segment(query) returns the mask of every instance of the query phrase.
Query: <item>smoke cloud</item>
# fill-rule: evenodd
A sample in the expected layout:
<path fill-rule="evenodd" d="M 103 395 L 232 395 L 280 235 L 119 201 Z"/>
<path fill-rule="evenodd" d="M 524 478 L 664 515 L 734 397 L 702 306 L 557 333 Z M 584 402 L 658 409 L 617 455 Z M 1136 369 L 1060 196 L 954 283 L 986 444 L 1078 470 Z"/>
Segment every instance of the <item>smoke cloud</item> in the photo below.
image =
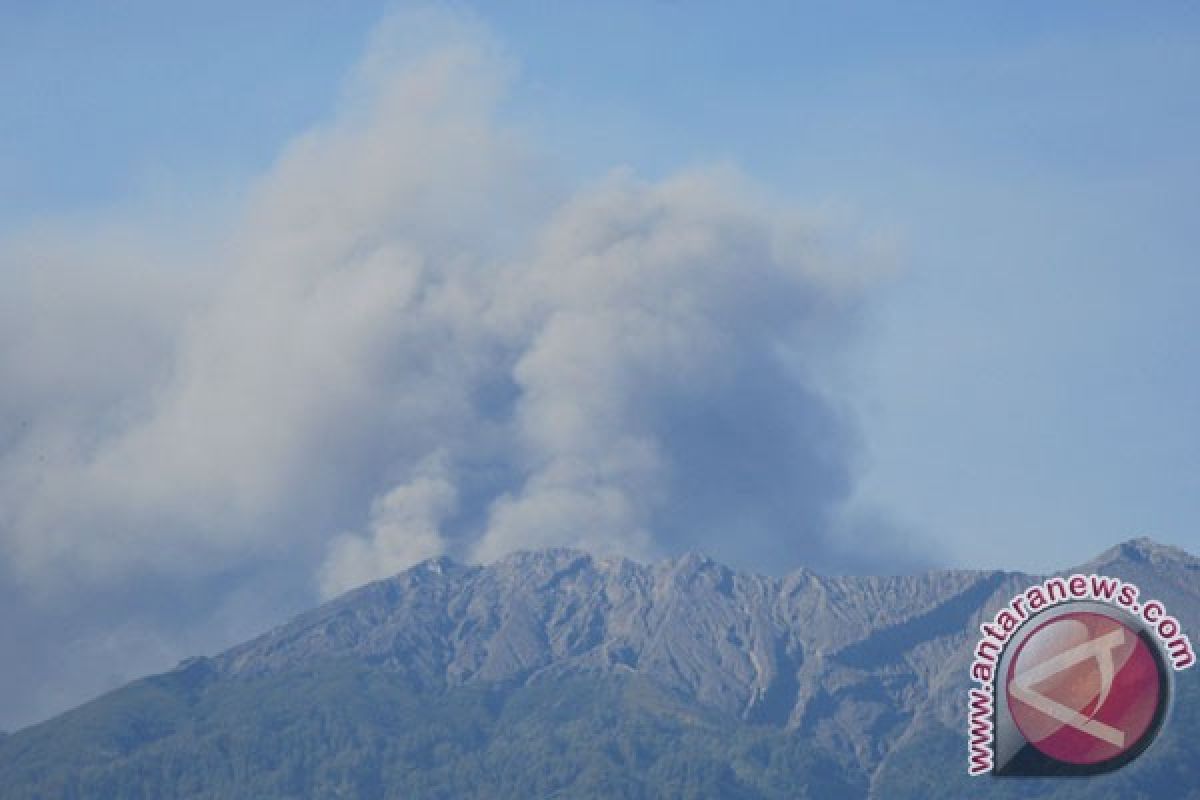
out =
<path fill-rule="evenodd" d="M 121 669 L 141 670 L 304 603 L 302 586 L 328 596 L 435 555 L 487 561 L 519 548 L 565 545 L 646 558 L 693 548 L 760 569 L 838 563 L 837 513 L 852 489 L 855 437 L 835 398 L 822 391 L 821 371 L 855 324 L 867 271 L 852 247 L 809 215 L 780 203 L 730 167 L 701 168 L 654 182 L 621 168 L 594 184 L 563 193 L 531 145 L 496 120 L 512 65 L 487 33 L 462 20 L 412 15 L 382 26 L 331 121 L 297 137 L 246 193 L 245 206 L 215 244 L 200 251 L 129 229 L 28 231 L 0 248 L 0 545 L 9 591 L 67 608 L 70 597 L 121 614 L 131 606 L 129 582 L 181 585 L 189 600 L 143 622 L 155 634 L 125 633 L 147 655 Z M 281 598 L 235 625 L 213 622 L 232 596 L 258 580 Z M 177 625 L 209 633 L 171 637 Z M 30 656 L 50 659 L 50 644 Z"/>

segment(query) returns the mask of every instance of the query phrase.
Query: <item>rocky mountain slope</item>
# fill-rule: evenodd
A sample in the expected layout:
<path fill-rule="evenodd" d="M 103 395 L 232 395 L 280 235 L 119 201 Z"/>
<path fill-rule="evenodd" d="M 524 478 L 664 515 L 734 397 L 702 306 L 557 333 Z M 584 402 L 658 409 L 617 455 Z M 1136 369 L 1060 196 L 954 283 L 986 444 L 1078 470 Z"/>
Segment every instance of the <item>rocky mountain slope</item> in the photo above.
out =
<path fill-rule="evenodd" d="M 172 672 L 128 686 L 66 715 L 0 740 L 0 797 L 831 797 L 1075 796 L 1081 782 L 1015 782 L 965 778 L 964 701 L 969 654 L 980 622 L 1036 577 L 1016 573 L 948 571 L 897 577 L 826 577 L 802 570 L 777 579 L 739 572 L 694 554 L 648 566 L 564 549 L 516 554 L 485 568 L 434 560 L 354 591 L 220 656 L 189 660 Z M 1195 676 L 1182 673 L 1175 717 L 1151 752 L 1123 771 L 1087 783 L 1090 797 L 1157 797 L 1158 784 L 1200 793 Z M 1084 567 L 1131 580 L 1166 603 L 1190 631 L 1200 630 L 1200 558 L 1142 539 L 1107 550 Z"/>

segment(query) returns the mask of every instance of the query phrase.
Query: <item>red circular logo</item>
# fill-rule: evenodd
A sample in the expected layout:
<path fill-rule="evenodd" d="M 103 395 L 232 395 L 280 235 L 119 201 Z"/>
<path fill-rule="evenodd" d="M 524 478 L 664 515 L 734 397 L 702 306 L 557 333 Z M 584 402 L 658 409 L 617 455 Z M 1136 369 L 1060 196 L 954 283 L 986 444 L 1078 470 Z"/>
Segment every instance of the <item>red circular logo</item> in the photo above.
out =
<path fill-rule="evenodd" d="M 1165 692 L 1155 656 L 1139 634 L 1121 621 L 1101 613 L 1080 611 L 1060 615 L 1038 626 L 1020 645 L 1010 663 L 1005 686 L 1011 718 L 1028 742 L 1048 757 L 1070 764 L 1090 765 L 1116 758 L 1138 747 L 1153 733 Z"/>

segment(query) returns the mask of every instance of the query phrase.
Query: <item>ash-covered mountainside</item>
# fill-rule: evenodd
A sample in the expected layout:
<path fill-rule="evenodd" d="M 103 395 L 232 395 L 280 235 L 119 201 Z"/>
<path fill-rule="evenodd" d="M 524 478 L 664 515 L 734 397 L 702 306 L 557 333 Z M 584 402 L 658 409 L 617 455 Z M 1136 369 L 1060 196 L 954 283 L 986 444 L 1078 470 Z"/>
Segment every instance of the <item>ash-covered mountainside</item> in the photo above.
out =
<path fill-rule="evenodd" d="M 520 553 L 483 568 L 436 559 L 342 596 L 265 635 L 213 658 L 192 659 L 170 673 L 133 684 L 61 717 L 0 740 L 0 797 L 286 797 L 313 796 L 398 797 L 849 797 L 1072 796 L 1078 784 L 964 781 L 966 667 L 980 622 L 1038 577 L 1006 572 L 946 571 L 899 577 L 825 577 L 803 570 L 778 578 L 737 572 L 696 554 L 648 565 L 557 549 Z M 1200 630 L 1200 559 L 1142 538 L 1115 547 L 1079 568 L 1124 577 L 1166 603 L 1190 631 Z M 1138 780 L 1195 787 L 1200 796 L 1194 676 L 1183 674 L 1174 721 L 1155 748 L 1133 766 L 1091 785 L 1092 797 L 1125 797 Z"/>
<path fill-rule="evenodd" d="M 894 676 L 897 692 L 877 699 L 892 711 L 909 706 L 911 697 L 938 675 L 948 652 L 940 638 L 953 638 L 972 627 L 972 618 L 1004 584 L 1016 585 L 1014 577 L 1000 573 L 946 572 L 887 578 L 827 578 L 803 571 L 778 579 L 737 572 L 696 554 L 647 566 L 622 559 L 597 560 L 579 551 L 557 549 L 516 554 L 488 567 L 465 567 L 445 559 L 425 562 L 393 578 L 368 585 L 216 659 L 218 673 L 234 677 L 270 674 L 324 658 L 351 655 L 379 668 L 396 672 L 419 689 L 442 689 L 475 681 L 523 683 L 574 673 L 641 673 L 688 697 L 725 712 L 794 727 L 805 723 L 810 705 L 832 691 L 845 696 L 862 677 L 897 672 L 893 656 L 904 655 L 903 679 Z"/>

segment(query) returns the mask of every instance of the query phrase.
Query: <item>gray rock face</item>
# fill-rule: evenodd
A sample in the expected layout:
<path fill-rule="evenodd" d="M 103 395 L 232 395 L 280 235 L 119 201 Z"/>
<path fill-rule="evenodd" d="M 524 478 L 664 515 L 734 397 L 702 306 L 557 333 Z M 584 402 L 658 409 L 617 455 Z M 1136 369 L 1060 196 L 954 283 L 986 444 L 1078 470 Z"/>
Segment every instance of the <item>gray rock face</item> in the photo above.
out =
<path fill-rule="evenodd" d="M 524 684 L 575 674 L 633 672 L 647 676 L 691 702 L 758 722 L 794 729 L 845 758 L 847 767 L 874 773 L 909 732 L 931 726 L 961 731 L 967 668 L 979 625 L 1014 594 L 1040 578 L 1016 573 L 947 571 L 900 577 L 824 577 L 802 570 L 779 579 L 737 572 L 696 554 L 645 566 L 623 559 L 598 560 L 578 551 L 557 549 L 516 554 L 487 567 L 466 567 L 444 559 L 428 561 L 394 577 L 363 587 L 215 659 L 216 671 L 230 677 L 272 674 L 323 658 L 353 657 L 404 676 L 417 689 L 437 689 L 477 682 Z M 1080 568 L 1136 580 L 1195 630 L 1200 620 L 1200 559 L 1143 539 L 1116 546 Z"/>
<path fill-rule="evenodd" d="M 968 665 L 981 622 L 1041 577 L 1003 572 L 944 571 L 904 577 L 823 577 L 803 570 L 778 578 L 739 573 L 695 554 L 647 566 L 563 549 L 516 554 L 488 567 L 466 567 L 441 558 L 361 588 L 217 657 L 188 659 L 171 672 L 135 682 L 48 722 L 0 739 L 0 798 L 314 797 L 429 798 L 622 797 L 772 798 L 865 797 L 905 800 L 1164 797 L 1200 785 L 1200 668 L 1177 674 L 1171 722 L 1147 754 L 1117 773 L 1084 782 L 967 779 L 965 701 Z M 1200 560 L 1176 549 L 1137 539 L 1111 549 L 1074 571 L 1106 573 L 1138 583 L 1145 599 L 1157 597 L 1193 636 L 1200 628 Z"/>

